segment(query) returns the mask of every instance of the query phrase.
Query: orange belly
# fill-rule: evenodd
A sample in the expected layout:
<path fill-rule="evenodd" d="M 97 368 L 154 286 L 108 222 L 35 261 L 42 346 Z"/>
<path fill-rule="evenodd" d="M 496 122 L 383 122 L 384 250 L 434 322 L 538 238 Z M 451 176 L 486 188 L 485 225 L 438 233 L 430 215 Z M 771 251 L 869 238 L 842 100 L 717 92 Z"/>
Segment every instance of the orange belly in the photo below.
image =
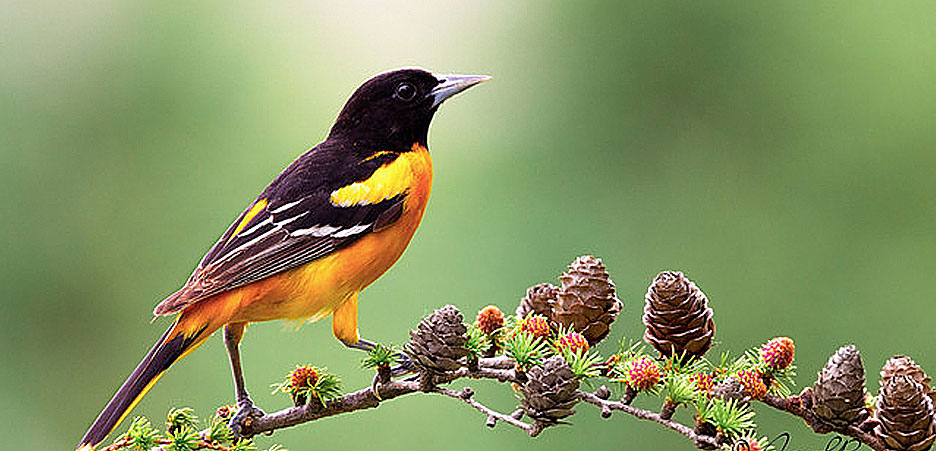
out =
<path fill-rule="evenodd" d="M 411 239 L 423 216 L 431 189 L 432 169 L 428 150 L 420 146 L 414 146 L 414 151 L 401 154 L 402 163 L 408 165 L 413 176 L 408 188 L 402 213 L 397 222 L 379 231 L 370 233 L 343 249 L 299 267 L 215 296 L 190 306 L 189 313 L 227 323 L 264 321 L 278 319 L 309 319 L 313 321 L 329 316 L 344 302 L 358 293 L 388 270 L 401 256 Z"/>

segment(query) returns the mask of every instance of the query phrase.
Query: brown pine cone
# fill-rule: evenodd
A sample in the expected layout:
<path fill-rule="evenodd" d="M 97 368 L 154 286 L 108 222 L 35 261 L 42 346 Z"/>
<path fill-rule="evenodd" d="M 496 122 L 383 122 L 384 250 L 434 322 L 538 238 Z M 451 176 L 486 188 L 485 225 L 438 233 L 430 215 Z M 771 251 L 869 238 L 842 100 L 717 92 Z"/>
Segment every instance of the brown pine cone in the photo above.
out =
<path fill-rule="evenodd" d="M 730 376 L 719 382 L 713 385 L 710 392 L 712 397 L 719 398 L 727 402 L 733 400 L 740 404 L 748 404 L 752 398 L 745 393 L 745 388 L 735 376 Z"/>
<path fill-rule="evenodd" d="M 889 378 L 881 388 L 875 413 L 878 424 L 875 429 L 875 434 L 891 449 L 898 450 L 921 451 L 930 449 L 936 439 L 936 426 L 932 400 L 925 394 L 923 386 L 911 376 L 898 374 Z"/>
<path fill-rule="evenodd" d="M 458 360 L 467 356 L 468 351 L 465 347 L 467 340 L 467 328 L 463 322 L 463 317 L 456 307 L 447 304 L 422 320 L 418 325 L 416 330 L 410 331 L 411 341 L 405 345 L 405 351 L 414 361 L 417 365 L 433 372 L 442 372 L 456 370 L 462 366 Z"/>
<path fill-rule="evenodd" d="M 680 271 L 664 271 L 658 275 L 650 286 L 645 297 L 646 301 L 643 318 L 646 330 L 643 338 L 664 356 L 679 356 L 686 355 L 693 358 L 703 356 L 711 346 L 715 331 L 715 325 L 713 319 L 713 310 L 709 307 L 707 298 L 701 290 Z"/>
<path fill-rule="evenodd" d="M 840 348 L 832 355 L 819 375 L 812 389 L 813 399 L 812 409 L 819 419 L 832 426 L 840 428 L 863 422 L 869 416 L 865 404 L 865 374 L 860 354 L 856 347 L 851 344 Z"/>
<path fill-rule="evenodd" d="M 573 406 L 578 402 L 577 391 L 580 383 L 574 376 L 567 362 L 560 356 L 553 356 L 540 366 L 535 366 L 527 372 L 527 381 L 518 387 L 519 391 L 522 396 L 522 407 L 525 413 L 536 421 L 549 424 L 553 424 L 574 413 Z"/>
<path fill-rule="evenodd" d="M 526 295 L 521 300 L 516 312 L 517 317 L 521 319 L 531 315 L 541 315 L 547 318 L 551 318 L 553 307 L 556 301 L 556 296 L 558 292 L 558 288 L 550 283 L 541 283 L 527 289 Z"/>
<path fill-rule="evenodd" d="M 624 305 L 616 296 L 614 284 L 600 259 L 586 255 L 577 258 L 569 267 L 568 271 L 559 277 L 560 283 L 552 319 L 560 327 L 571 328 L 585 336 L 592 347 L 607 336 L 610 330 L 610 324 L 614 321 Z"/>
<path fill-rule="evenodd" d="M 931 385 L 931 378 L 924 372 L 922 368 L 913 361 L 910 357 L 903 355 L 898 355 L 890 358 L 885 364 L 880 373 L 882 387 L 886 381 L 896 375 L 905 375 L 909 376 L 922 385 L 925 394 L 936 404 L 936 394 Z"/>

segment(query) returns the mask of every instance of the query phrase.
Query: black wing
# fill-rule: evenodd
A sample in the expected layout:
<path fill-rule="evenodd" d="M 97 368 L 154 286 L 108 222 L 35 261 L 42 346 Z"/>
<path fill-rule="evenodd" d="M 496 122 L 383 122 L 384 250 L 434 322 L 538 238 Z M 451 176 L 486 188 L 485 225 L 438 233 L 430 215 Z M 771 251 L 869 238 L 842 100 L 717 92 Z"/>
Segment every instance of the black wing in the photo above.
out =
<path fill-rule="evenodd" d="M 350 155 L 343 157 L 331 148 L 319 146 L 301 157 L 288 167 L 228 229 L 204 257 L 183 288 L 158 305 L 154 314 L 161 315 L 174 313 L 193 303 L 224 291 L 248 284 L 325 256 L 373 231 L 378 230 L 396 221 L 402 213 L 406 194 L 402 193 L 372 204 L 343 207 L 334 205 L 329 199 L 333 191 L 351 183 L 364 180 L 383 164 L 391 163 L 398 155 L 394 153 L 382 153 L 379 157 L 362 160 Z"/>

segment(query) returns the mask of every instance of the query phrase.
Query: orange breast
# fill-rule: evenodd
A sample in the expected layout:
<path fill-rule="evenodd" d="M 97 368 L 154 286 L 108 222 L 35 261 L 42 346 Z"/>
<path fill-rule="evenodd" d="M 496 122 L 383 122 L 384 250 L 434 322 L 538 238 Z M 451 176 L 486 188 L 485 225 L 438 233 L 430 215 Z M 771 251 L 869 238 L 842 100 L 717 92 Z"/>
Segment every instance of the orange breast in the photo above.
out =
<path fill-rule="evenodd" d="M 262 321 L 276 319 L 296 319 L 307 318 L 315 320 L 327 317 L 343 302 L 373 282 L 391 267 L 400 257 L 409 243 L 422 218 L 431 190 L 432 169 L 430 155 L 425 147 L 414 145 L 413 151 L 404 153 L 392 163 L 394 171 L 406 171 L 408 185 L 403 211 L 399 219 L 390 226 L 367 235 L 341 250 L 297 268 L 284 272 L 218 296 L 227 298 L 219 308 L 228 310 L 230 321 Z"/>

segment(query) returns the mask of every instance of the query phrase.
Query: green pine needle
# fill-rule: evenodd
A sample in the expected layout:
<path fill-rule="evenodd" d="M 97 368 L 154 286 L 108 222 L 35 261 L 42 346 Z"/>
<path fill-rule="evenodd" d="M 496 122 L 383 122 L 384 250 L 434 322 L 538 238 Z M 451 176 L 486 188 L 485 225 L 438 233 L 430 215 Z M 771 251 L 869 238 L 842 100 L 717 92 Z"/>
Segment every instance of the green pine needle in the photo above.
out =
<path fill-rule="evenodd" d="M 661 367 L 666 373 L 674 375 L 689 375 L 705 371 L 708 363 L 703 359 L 691 357 L 684 352 L 680 355 L 674 355 L 665 357 Z"/>
<path fill-rule="evenodd" d="M 766 366 L 761 357 L 759 347 L 753 347 L 747 350 L 746 350 L 743 357 L 747 362 L 748 367 L 757 367 Z"/>
<path fill-rule="evenodd" d="M 619 358 L 615 363 L 608 368 L 609 374 L 609 378 L 614 382 L 618 382 L 626 384 L 629 377 L 629 365 L 635 361 L 644 358 L 649 358 L 655 360 L 652 356 L 646 353 L 644 347 L 638 343 L 634 343 L 629 345 L 626 349 L 618 354 Z M 626 345 L 622 339 L 622 349 Z"/>
<path fill-rule="evenodd" d="M 374 348 L 368 352 L 366 357 L 362 361 L 362 367 L 369 369 L 375 369 L 379 367 L 391 367 L 399 362 L 399 350 L 392 345 L 385 346 L 377 343 Z"/>
<path fill-rule="evenodd" d="M 518 367 L 525 371 L 531 367 L 540 363 L 543 358 L 547 356 L 547 347 L 543 340 L 528 333 L 518 331 L 509 336 L 505 342 L 505 350 L 507 355 L 510 359 L 514 360 Z"/>
<path fill-rule="evenodd" d="M 750 354 L 746 353 L 732 361 L 730 351 L 726 351 L 721 354 L 719 364 L 714 367 L 713 372 L 713 379 L 715 383 L 722 381 L 728 376 L 735 374 L 740 371 L 747 370 L 757 370 L 757 360 L 752 360 Z"/>
<path fill-rule="evenodd" d="M 750 369 L 769 376 L 774 379 L 768 390 L 769 394 L 786 397 L 792 394 L 791 387 L 795 386 L 796 367 L 794 363 L 784 369 L 775 369 L 768 366 L 763 360 L 761 356 L 759 347 L 753 347 L 746 351 L 743 355 L 727 366 L 727 374 L 733 374 L 740 370 Z"/>
<path fill-rule="evenodd" d="M 315 392 L 324 405 L 324 403 L 339 397 L 342 395 L 341 388 L 342 387 L 340 379 L 334 374 L 324 372 L 320 376 L 318 381 L 314 388 Z"/>
<path fill-rule="evenodd" d="M 580 379 L 586 379 L 599 376 L 599 366 L 602 361 L 600 356 L 590 351 L 581 349 L 577 352 L 573 353 L 568 349 L 562 349 L 561 354 L 569 365 L 575 378 Z"/>
<path fill-rule="evenodd" d="M 501 330 L 506 334 L 510 336 L 510 332 L 518 331 L 524 319 L 515 315 L 510 315 L 505 318 L 505 323 Z"/>
<path fill-rule="evenodd" d="M 620 346 L 618 354 L 621 362 L 632 359 L 634 357 L 644 355 L 646 354 L 643 342 L 638 340 L 634 341 L 623 337 L 620 343 Z"/>
<path fill-rule="evenodd" d="M 482 357 L 484 354 L 492 345 L 489 340 L 487 335 L 476 326 L 472 324 L 468 326 L 467 335 L 467 341 L 464 346 L 468 351 L 468 359 L 471 360 Z"/>
<path fill-rule="evenodd" d="M 756 370 L 758 360 L 752 358 L 751 354 L 747 352 L 736 359 L 729 364 L 726 369 L 726 374 L 735 374 L 741 371 L 748 370 Z"/>
<path fill-rule="evenodd" d="M 713 398 L 705 402 L 701 401 L 697 402 L 697 407 L 701 418 L 705 421 L 713 424 L 724 434 L 730 438 L 736 438 L 754 430 L 757 427 L 753 420 L 755 413 L 747 404 L 740 404 L 735 400 L 725 401 L 719 398 Z"/>
<path fill-rule="evenodd" d="M 231 441 L 233 434 L 231 430 L 225 421 L 217 417 L 213 417 L 209 420 L 208 429 L 206 432 L 206 440 L 220 444 L 225 444 Z"/>
<path fill-rule="evenodd" d="M 170 410 L 167 416 L 166 428 L 170 432 L 174 432 L 185 428 L 194 429 L 197 427 L 198 419 L 193 408 L 188 407 L 184 407 L 182 408 L 174 408 Z"/>
<path fill-rule="evenodd" d="M 129 437 L 131 446 L 139 450 L 148 450 L 158 445 L 157 441 L 161 438 L 159 431 L 152 427 L 148 419 L 144 417 L 135 417 L 126 434 Z"/>
<path fill-rule="evenodd" d="M 167 451 L 191 451 L 197 448 L 201 440 L 197 432 L 187 427 L 183 427 L 173 432 L 169 432 L 167 436 L 170 442 L 167 446 Z"/>
<path fill-rule="evenodd" d="M 117 440 L 122 443 L 114 449 L 131 449 L 139 451 L 148 451 L 152 449 L 161 449 L 165 451 L 192 451 L 200 449 L 219 449 L 224 446 L 230 446 L 229 451 L 257 451 L 257 447 L 252 440 L 241 439 L 232 444 L 233 434 L 223 419 L 213 416 L 206 421 L 207 425 L 206 429 L 199 431 L 193 427 L 197 419 L 194 410 L 190 408 L 172 408 L 167 415 L 167 427 L 175 428 L 167 432 L 164 439 L 160 434 L 145 417 L 136 417 L 131 423 L 126 433 Z M 274 444 L 265 451 L 289 451 L 280 445 Z M 329 392 L 328 387 L 319 387 L 324 392 Z"/>
<path fill-rule="evenodd" d="M 720 380 L 720 376 L 724 374 L 732 374 L 729 370 L 730 362 L 730 351 L 725 351 L 720 354 L 718 365 L 714 365 L 713 371 L 716 381 Z"/>
<path fill-rule="evenodd" d="M 246 439 L 242 438 L 235 442 L 230 449 L 230 451 L 257 451 L 258 449 L 252 439 Z"/>
<path fill-rule="evenodd" d="M 556 337 L 561 337 L 577 331 L 572 326 L 572 325 L 567 326 L 559 325 L 558 329 L 555 333 Z"/>
<path fill-rule="evenodd" d="M 297 398 L 301 397 L 305 398 L 307 403 L 316 400 L 323 405 L 329 401 L 341 396 L 342 384 L 338 376 L 327 372 L 326 368 L 313 367 L 318 375 L 314 386 L 309 386 L 293 387 L 291 381 L 290 375 L 287 375 L 283 382 L 270 385 L 273 389 L 272 394 L 279 392 L 287 393 Z"/>
<path fill-rule="evenodd" d="M 773 382 L 769 388 L 768 393 L 776 396 L 787 397 L 791 395 L 792 391 L 790 387 L 795 387 L 796 365 L 792 364 L 785 369 L 772 371 L 767 374 L 773 377 Z"/>
<path fill-rule="evenodd" d="M 688 404 L 696 402 L 703 394 L 695 388 L 695 384 L 693 383 L 689 374 L 677 374 L 668 375 L 663 382 L 663 388 L 666 392 L 666 398 L 677 405 L 682 404 Z"/>

